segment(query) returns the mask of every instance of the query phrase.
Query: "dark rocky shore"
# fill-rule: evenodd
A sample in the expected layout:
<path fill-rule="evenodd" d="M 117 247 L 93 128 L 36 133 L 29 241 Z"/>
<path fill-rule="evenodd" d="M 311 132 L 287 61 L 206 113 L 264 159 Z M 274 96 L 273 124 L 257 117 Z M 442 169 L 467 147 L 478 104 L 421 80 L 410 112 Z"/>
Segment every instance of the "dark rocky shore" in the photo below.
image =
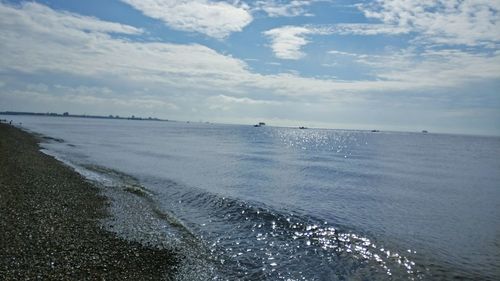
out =
<path fill-rule="evenodd" d="M 150 248 L 120 238 L 102 228 L 98 220 L 107 216 L 107 199 L 100 194 L 98 189 L 70 168 L 51 157 L 39 152 L 38 140 L 34 136 L 6 124 L 0 124 L 0 280 L 29 280 L 33 279 L 48 280 L 154 280 L 169 279 L 173 277 L 176 260 L 175 254 L 164 249 Z"/>

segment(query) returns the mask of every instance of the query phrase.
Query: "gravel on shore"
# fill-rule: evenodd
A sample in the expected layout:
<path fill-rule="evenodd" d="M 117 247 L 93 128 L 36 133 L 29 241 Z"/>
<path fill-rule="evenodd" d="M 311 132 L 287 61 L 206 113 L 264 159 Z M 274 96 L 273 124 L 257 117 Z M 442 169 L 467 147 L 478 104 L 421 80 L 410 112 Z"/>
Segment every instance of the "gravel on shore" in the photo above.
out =
<path fill-rule="evenodd" d="M 99 220 L 109 215 L 106 210 L 108 200 L 100 194 L 98 189 L 73 170 L 51 157 L 40 152 L 37 139 L 28 133 L 6 124 L 0 124 L 0 280 L 161 280 L 172 280 L 177 262 L 176 254 L 164 249 L 149 248 L 138 243 L 125 240 L 103 229 L 100 224 Z"/>

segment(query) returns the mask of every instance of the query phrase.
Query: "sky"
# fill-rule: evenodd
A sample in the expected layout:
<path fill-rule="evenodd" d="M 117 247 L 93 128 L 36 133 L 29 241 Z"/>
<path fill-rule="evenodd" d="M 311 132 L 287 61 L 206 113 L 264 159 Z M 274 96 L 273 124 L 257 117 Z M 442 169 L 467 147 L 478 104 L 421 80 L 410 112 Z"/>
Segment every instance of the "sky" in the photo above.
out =
<path fill-rule="evenodd" d="M 346 129 L 373 129 L 403 131 L 429 130 L 433 132 L 500 135 L 500 0 L 378 0 L 374 1 L 316 0 L 225 1 L 207 0 L 70 0 L 8 1 L 0 0 L 0 111 L 67 112 L 79 114 L 156 117 L 174 120 L 251 124 L 261 121 L 278 126 L 299 126 Z"/>

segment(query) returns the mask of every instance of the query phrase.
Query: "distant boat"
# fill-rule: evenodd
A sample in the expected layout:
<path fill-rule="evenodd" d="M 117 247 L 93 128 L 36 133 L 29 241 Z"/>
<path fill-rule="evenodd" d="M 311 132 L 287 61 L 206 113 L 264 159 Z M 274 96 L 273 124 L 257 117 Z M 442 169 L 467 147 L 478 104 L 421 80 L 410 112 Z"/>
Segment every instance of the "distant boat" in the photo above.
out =
<path fill-rule="evenodd" d="M 422 134 L 423 133 L 425 134 L 429 132 L 426 130 L 422 130 Z"/>
<path fill-rule="evenodd" d="M 299 129 L 309 129 L 307 127 L 301 126 L 300 125 Z"/>
<path fill-rule="evenodd" d="M 381 132 L 379 130 L 373 129 L 375 130 L 371 130 L 371 132 Z"/>
<path fill-rule="evenodd" d="M 254 125 L 254 127 L 259 127 L 267 125 L 263 122 L 259 122 L 258 124 Z"/>

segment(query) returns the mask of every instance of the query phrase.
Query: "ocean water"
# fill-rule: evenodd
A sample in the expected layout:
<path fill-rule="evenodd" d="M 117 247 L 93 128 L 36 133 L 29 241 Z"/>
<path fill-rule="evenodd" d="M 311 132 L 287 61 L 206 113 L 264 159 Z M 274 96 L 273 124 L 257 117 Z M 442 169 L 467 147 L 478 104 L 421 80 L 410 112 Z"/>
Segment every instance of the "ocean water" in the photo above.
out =
<path fill-rule="evenodd" d="M 280 128 L 195 123 L 15 116 L 8 116 L 25 129 L 48 136 L 42 148 L 109 190 L 115 217 L 107 224 L 114 232 L 141 240 L 174 246 L 185 255 L 185 268 L 181 269 L 180 279 L 197 280 L 445 280 L 459 279 L 482 280 L 500 280 L 500 137 L 490 137 L 412 133 Z M 128 195 L 119 194 L 112 190 L 129 190 Z"/>

